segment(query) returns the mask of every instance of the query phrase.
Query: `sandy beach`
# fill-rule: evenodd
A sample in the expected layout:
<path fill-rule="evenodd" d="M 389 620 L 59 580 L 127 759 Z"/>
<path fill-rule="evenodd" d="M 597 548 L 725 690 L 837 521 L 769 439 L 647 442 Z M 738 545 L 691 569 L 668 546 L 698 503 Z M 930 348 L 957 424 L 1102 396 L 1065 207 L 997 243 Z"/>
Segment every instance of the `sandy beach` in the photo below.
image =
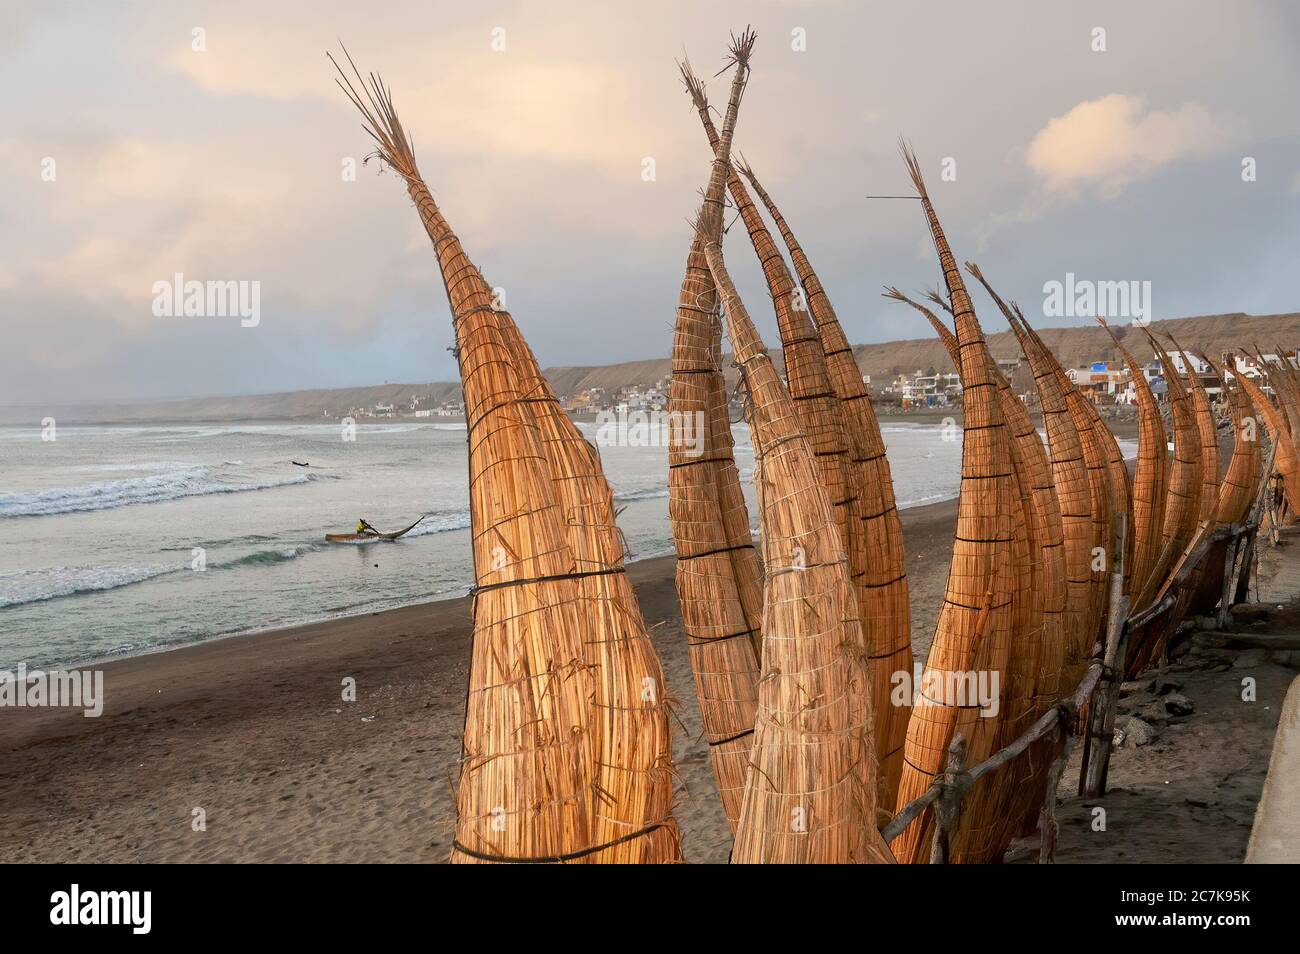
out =
<path fill-rule="evenodd" d="M 107 663 L 105 714 L 96 720 L 67 709 L 6 709 L 0 717 L 0 838 L 13 847 L 11 860 L 100 862 L 447 861 L 471 632 L 468 600 L 458 599 L 238 637 Z M 1061 861 L 1238 861 L 1245 849 L 1281 698 L 1292 672 L 1265 659 L 1251 659 L 1260 703 L 1244 708 L 1236 697 L 1242 672 L 1227 663 L 1191 656 L 1182 691 L 1195 700 L 1195 716 L 1175 719 L 1151 746 L 1118 750 L 1112 768 L 1111 837 L 1090 831 L 1090 807 L 1071 799 L 1062 806 Z M 635 562 L 629 570 L 664 668 L 680 722 L 673 747 L 680 780 L 677 809 L 687 861 L 725 862 L 731 839 L 711 779 L 674 592 L 672 558 Z M 923 661 L 944 587 L 955 517 L 954 501 L 904 511 L 912 591 L 915 654 Z M 343 702 L 343 682 L 356 681 L 356 702 Z"/>

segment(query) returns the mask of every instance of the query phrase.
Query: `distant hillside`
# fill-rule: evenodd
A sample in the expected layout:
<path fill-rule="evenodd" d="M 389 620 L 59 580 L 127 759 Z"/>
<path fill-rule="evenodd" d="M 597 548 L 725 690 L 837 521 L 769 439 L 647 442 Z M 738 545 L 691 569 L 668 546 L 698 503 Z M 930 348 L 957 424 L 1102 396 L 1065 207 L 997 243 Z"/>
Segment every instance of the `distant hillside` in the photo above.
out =
<path fill-rule="evenodd" d="M 1203 349 L 1215 357 L 1226 349 L 1258 344 L 1267 351 L 1275 344 L 1300 345 L 1300 313 L 1257 316 L 1235 313 L 1151 322 L 1151 329 L 1160 338 L 1171 332 L 1184 347 Z M 918 369 L 950 370 L 952 366 L 946 351 L 936 337 L 854 346 L 854 357 L 864 374 L 869 374 L 877 388 L 900 373 L 911 373 Z M 669 359 L 657 359 L 594 367 L 566 367 L 546 369 L 545 374 L 558 395 L 569 395 L 585 388 L 651 384 L 670 373 Z M 1120 356 L 1105 330 L 1096 324 L 1084 327 L 1038 328 L 1040 335 L 1067 368 L 1078 367 L 1096 360 L 1120 360 Z M 1014 334 L 1007 330 L 986 337 L 994 358 L 1011 358 L 1020 354 Z M 1139 357 L 1151 355 L 1143 333 L 1128 325 L 1115 326 L 1122 342 Z M 771 354 L 780 367 L 781 350 L 773 347 Z M 728 368 L 728 377 L 734 377 L 734 369 Z"/>
<path fill-rule="evenodd" d="M 460 400 L 459 383 L 437 382 L 427 384 L 397 384 L 338 389 L 320 389 L 248 396 L 204 398 L 146 403 L 84 404 L 53 406 L 0 407 L 0 424 L 33 424 L 50 415 L 63 423 L 242 420 L 336 419 L 354 407 L 371 407 L 381 402 L 407 407 L 414 396 L 426 404 Z M 1276 345 L 1300 346 L 1300 313 L 1257 316 L 1235 313 L 1152 322 L 1151 328 L 1159 336 L 1171 331 L 1184 347 L 1203 349 L 1214 356 L 1229 348 L 1258 345 L 1268 351 Z M 932 367 L 945 371 L 952 365 L 936 337 L 854 346 L 854 358 L 878 389 L 898 374 Z M 651 385 L 670 374 L 670 360 L 661 358 L 590 367 L 554 367 L 544 372 L 556 393 L 565 397 L 584 389 Z M 1041 335 L 1066 367 L 1077 367 L 1095 360 L 1117 360 L 1119 356 L 1104 329 L 1094 326 L 1039 329 Z M 1015 357 L 1020 351 L 1010 331 L 989 335 L 988 342 L 994 357 Z M 1150 350 L 1139 330 L 1126 325 L 1116 327 L 1124 343 L 1140 356 L 1149 357 Z M 780 365 L 781 351 L 773 348 L 772 357 Z M 727 366 L 727 377 L 734 381 L 736 370 Z"/>

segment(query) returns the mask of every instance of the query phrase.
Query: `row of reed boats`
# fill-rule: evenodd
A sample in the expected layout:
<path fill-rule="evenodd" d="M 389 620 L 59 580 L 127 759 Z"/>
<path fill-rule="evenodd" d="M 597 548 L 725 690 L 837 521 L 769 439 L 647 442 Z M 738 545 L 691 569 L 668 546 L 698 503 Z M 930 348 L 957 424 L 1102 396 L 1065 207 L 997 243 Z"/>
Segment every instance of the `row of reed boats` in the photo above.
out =
<path fill-rule="evenodd" d="M 1168 350 L 1143 328 L 1168 381 L 1171 429 L 1135 359 L 1115 329 L 1108 329 L 1137 386 L 1140 442 L 1132 476 L 1110 430 L 1015 304 L 999 297 L 978 265 L 965 265 L 1012 328 L 1035 377 L 1046 443 L 990 354 L 964 276 L 944 234 L 913 152 L 901 147 L 942 270 L 944 286 L 926 296 L 939 312 L 891 287 L 885 296 L 914 308 L 940 336 L 962 378 L 964 423 L 957 524 L 946 591 L 917 696 L 896 689 L 913 671 L 906 555 L 885 447 L 872 403 L 833 305 L 792 229 L 750 166 L 730 155 L 755 38 L 748 29 L 730 45 L 731 84 L 719 129 L 703 85 L 685 62 L 680 69 L 713 157 L 686 259 L 673 338 L 669 419 L 703 421 L 703 442 L 673 427 L 669 445 L 669 503 L 681 613 L 711 763 L 738 863 L 882 863 L 927 861 L 935 818 L 927 809 L 888 845 L 878 831 L 899 809 L 931 787 L 958 732 L 972 765 L 1005 746 L 1076 688 L 1105 632 L 1113 566 L 1122 565 L 1123 596 L 1135 610 L 1176 594 L 1180 610 L 1130 635 L 1125 670 L 1133 674 L 1160 658 L 1172 623 L 1218 583 L 1178 572 L 1218 529 L 1242 523 L 1265 475 L 1257 416 L 1275 449 L 1272 461 L 1290 510 L 1300 503 L 1300 377 L 1286 361 L 1266 368 L 1276 407 L 1257 382 L 1209 362 L 1221 379 L 1236 440 L 1224 469 L 1210 400 L 1198 375 L 1180 376 Z M 681 861 L 668 689 L 626 572 L 624 546 L 598 453 L 563 411 L 511 315 L 494 305 L 491 285 L 470 258 L 427 189 L 387 88 L 375 74 L 363 77 L 349 59 L 338 84 L 361 113 L 382 161 L 400 176 L 433 245 L 451 311 L 466 408 L 474 573 L 474 629 L 451 861 L 461 863 L 668 863 Z M 950 861 L 994 862 L 1030 827 L 1045 793 L 1054 744 L 1045 740 L 977 783 L 950 838 Z M 722 245 L 727 209 L 736 210 L 766 278 L 784 355 L 784 377 L 774 364 L 732 280 Z M 756 545 L 733 449 L 723 360 L 739 367 L 755 455 Z M 1000 687 L 993 715 L 967 698 L 971 674 L 992 674 Z"/>

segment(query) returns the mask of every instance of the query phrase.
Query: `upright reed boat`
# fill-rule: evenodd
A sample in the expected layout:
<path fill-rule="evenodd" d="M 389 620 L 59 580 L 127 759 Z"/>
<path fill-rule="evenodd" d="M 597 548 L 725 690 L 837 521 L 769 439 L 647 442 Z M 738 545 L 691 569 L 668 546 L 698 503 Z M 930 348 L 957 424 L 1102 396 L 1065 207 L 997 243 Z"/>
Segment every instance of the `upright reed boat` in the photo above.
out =
<path fill-rule="evenodd" d="M 697 227 L 723 307 L 734 355 L 752 395 L 751 425 L 758 468 L 756 479 L 761 516 L 764 569 L 763 656 L 753 743 L 732 856 L 735 863 L 861 863 L 893 860 L 875 825 L 876 770 L 870 686 L 847 557 L 836 522 L 833 504 L 821 479 L 810 441 L 729 275 L 721 247 L 724 203 L 732 138 L 755 37 L 748 30 L 732 44 L 731 54 L 736 70 Z"/>
<path fill-rule="evenodd" d="M 762 603 L 761 574 L 734 457 L 721 360 L 721 328 L 716 289 L 698 236 L 692 241 L 678 307 L 672 354 L 672 378 L 669 393 L 669 516 L 677 557 L 675 579 L 705 737 L 724 812 L 734 833 L 740 810 L 757 703 Z"/>
<path fill-rule="evenodd" d="M 1141 600 L 1160 554 L 1166 492 L 1168 451 L 1162 415 L 1143 370 L 1114 330 L 1102 318 L 1098 318 L 1122 356 L 1133 382 L 1137 401 L 1139 425 L 1137 456 L 1132 484 L 1131 506 L 1133 547 L 1128 576 L 1133 610 L 1146 608 Z"/>
<path fill-rule="evenodd" d="M 992 752 L 999 735 L 999 718 L 981 718 L 980 709 L 963 696 L 969 673 L 996 674 L 1000 686 L 1005 677 L 1014 622 L 1014 592 L 1019 587 L 1012 553 L 1019 505 L 1019 487 L 1011 466 L 1011 438 L 989 370 L 989 357 L 965 285 L 931 203 L 916 158 L 904 147 L 903 156 L 922 204 L 953 308 L 963 384 L 964 423 L 961 484 L 954 550 L 944 601 L 922 679 L 921 692 L 910 719 L 898 800 L 899 807 L 919 796 L 942 770 L 955 734 L 960 733 L 965 741 L 968 765 L 982 760 Z M 949 844 L 954 859 L 980 861 L 991 848 L 990 833 L 976 814 L 967 813 Z M 906 828 L 893 845 L 899 861 L 918 862 L 928 857 L 933 816 L 928 810 Z"/>
<path fill-rule="evenodd" d="M 680 860 L 679 839 L 671 811 L 673 769 L 662 672 L 644 629 L 625 571 L 609 490 L 595 453 L 557 406 L 509 313 L 495 309 L 492 290 L 447 223 L 423 180 L 388 90 L 373 73 L 367 82 L 352 65 L 357 86 L 337 64 L 341 88 L 361 113 L 381 160 L 401 176 L 435 249 L 453 317 L 466 406 L 475 577 L 474 637 L 452 862 L 551 863 L 601 861 L 671 862 Z"/>
<path fill-rule="evenodd" d="M 868 646 L 875 705 L 875 736 L 880 768 L 880 807 L 886 811 L 894 804 L 903 762 L 903 747 L 911 708 L 910 699 L 898 697 L 896 674 L 912 672 L 906 555 L 888 458 L 869 392 L 830 299 L 791 228 L 748 164 L 736 164 L 766 207 L 786 245 L 816 327 L 832 387 L 843 409 L 851 454 L 851 480 L 861 504 L 859 548 L 865 548 L 866 565 L 853 564 L 862 625 Z"/>

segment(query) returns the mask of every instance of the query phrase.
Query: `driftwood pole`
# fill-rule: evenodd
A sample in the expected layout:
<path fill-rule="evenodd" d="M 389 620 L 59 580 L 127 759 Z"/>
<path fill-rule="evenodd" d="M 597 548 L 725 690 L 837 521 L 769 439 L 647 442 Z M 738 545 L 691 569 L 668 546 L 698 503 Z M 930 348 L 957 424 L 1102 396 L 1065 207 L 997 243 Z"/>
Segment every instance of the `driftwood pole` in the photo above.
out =
<path fill-rule="evenodd" d="M 1059 833 L 1059 826 L 1056 815 L 1057 790 L 1073 746 L 1073 737 L 1067 726 L 1067 714 L 1063 711 L 1059 730 L 1062 737 L 1060 751 L 1048 770 L 1046 794 L 1039 815 L 1040 843 L 1039 864 L 1053 864 L 1057 838 Z"/>
<path fill-rule="evenodd" d="M 1249 598 L 1249 583 L 1257 549 L 1257 540 L 1267 500 L 1273 493 L 1273 474 L 1277 451 L 1277 445 L 1274 441 L 1261 473 L 1259 489 L 1248 519 L 1248 533 L 1238 574 L 1236 589 L 1233 600 L 1234 605 L 1247 602 Z"/>
<path fill-rule="evenodd" d="M 1225 548 L 1225 556 L 1221 592 L 1218 610 L 1216 616 L 1216 629 L 1225 629 L 1229 623 L 1230 619 L 1235 578 L 1234 570 L 1236 565 L 1236 560 L 1242 546 L 1243 528 L 1235 526 L 1232 528 L 1234 535 Z"/>
<path fill-rule="evenodd" d="M 950 852 L 950 838 L 957 828 L 961 812 L 961 803 L 972 783 L 964 771 L 968 743 L 959 731 L 953 738 L 948 748 L 948 758 L 940 781 L 941 789 L 934 805 L 936 826 L 933 838 L 930 859 L 930 864 L 947 864 Z"/>
<path fill-rule="evenodd" d="M 1128 515 L 1121 513 L 1116 518 L 1111 551 L 1111 589 L 1102 676 L 1090 705 L 1083 763 L 1080 781 L 1080 794 L 1086 797 L 1097 797 L 1104 793 L 1105 778 L 1113 741 L 1115 715 L 1123 676 L 1129 596 L 1123 593 L 1124 563 L 1124 543 Z"/>

